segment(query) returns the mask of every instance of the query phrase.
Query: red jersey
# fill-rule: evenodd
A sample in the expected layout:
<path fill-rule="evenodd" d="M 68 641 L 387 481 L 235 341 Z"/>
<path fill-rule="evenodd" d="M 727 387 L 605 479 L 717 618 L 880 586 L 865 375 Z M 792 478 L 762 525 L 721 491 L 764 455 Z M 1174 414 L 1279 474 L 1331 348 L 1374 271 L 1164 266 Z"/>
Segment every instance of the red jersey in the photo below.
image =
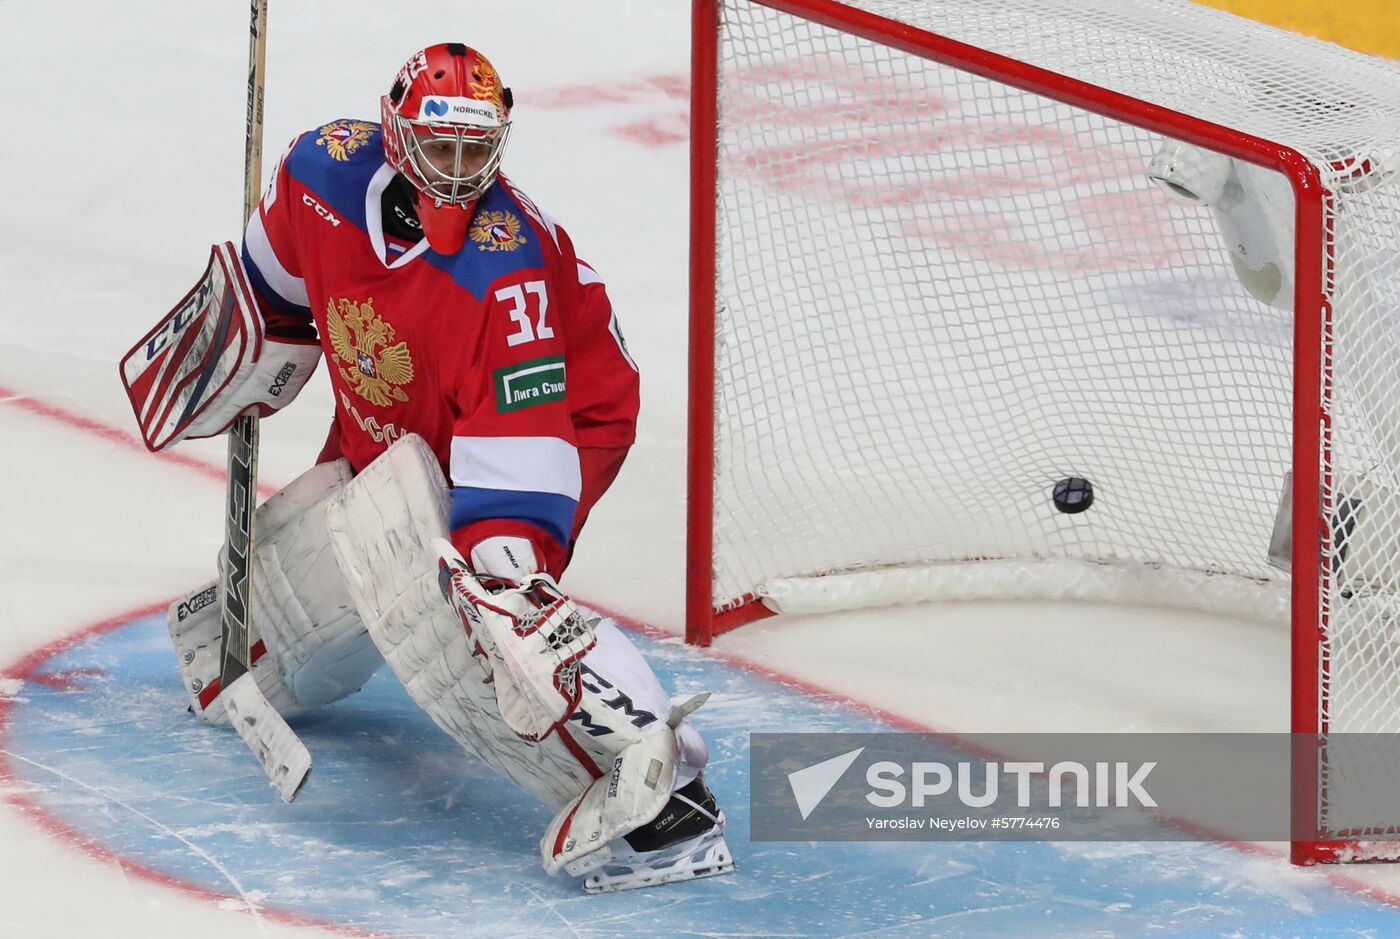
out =
<path fill-rule="evenodd" d="M 432 447 L 451 485 L 453 540 L 468 557 L 471 545 L 495 534 L 530 537 L 546 568 L 558 575 L 587 509 L 610 483 L 635 435 L 639 379 L 598 274 L 579 259 L 564 229 L 502 176 L 475 207 L 465 246 L 451 257 L 437 253 L 423 239 L 410 247 L 385 239 L 380 200 L 395 173 L 384 161 L 378 124 L 342 119 L 301 135 L 281 160 L 244 237 L 243 259 L 272 331 L 292 335 L 313 325 L 325 353 L 337 406 L 331 443 L 358 472 L 404 433 L 418 433 Z"/>

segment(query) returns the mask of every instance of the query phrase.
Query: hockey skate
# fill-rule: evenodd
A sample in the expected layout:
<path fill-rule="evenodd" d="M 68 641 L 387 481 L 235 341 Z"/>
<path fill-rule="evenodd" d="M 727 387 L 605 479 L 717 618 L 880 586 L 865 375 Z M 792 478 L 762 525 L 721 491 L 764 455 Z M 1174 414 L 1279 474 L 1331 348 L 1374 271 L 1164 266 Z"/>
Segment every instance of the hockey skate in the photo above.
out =
<path fill-rule="evenodd" d="M 585 891 L 591 893 L 612 892 L 724 874 L 734 870 L 733 857 L 724 838 L 725 817 L 702 778 L 698 778 L 675 792 L 656 819 L 609 844 L 610 858 L 588 874 L 584 882 Z"/>

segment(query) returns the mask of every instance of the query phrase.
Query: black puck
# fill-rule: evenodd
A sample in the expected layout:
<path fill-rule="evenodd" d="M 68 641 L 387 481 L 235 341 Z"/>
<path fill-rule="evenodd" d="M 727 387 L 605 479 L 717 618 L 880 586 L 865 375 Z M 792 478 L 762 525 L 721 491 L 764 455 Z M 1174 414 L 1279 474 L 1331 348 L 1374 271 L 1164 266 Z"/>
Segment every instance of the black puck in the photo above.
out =
<path fill-rule="evenodd" d="M 1077 477 L 1066 477 L 1056 483 L 1053 490 L 1053 503 L 1060 512 L 1067 514 L 1075 514 L 1083 512 L 1090 508 L 1094 499 L 1093 485 L 1086 479 Z"/>

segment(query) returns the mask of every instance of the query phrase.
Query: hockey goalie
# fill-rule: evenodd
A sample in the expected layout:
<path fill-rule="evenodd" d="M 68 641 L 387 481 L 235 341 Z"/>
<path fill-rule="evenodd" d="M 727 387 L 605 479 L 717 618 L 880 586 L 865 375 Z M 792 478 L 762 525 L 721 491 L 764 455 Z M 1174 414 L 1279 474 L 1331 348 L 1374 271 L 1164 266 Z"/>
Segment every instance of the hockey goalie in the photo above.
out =
<path fill-rule="evenodd" d="M 614 890 L 723 873 L 733 868 L 720 811 L 703 778 L 707 747 L 686 717 L 702 699 L 674 704 L 638 651 L 614 624 L 585 615 L 557 585 L 592 507 L 613 482 L 634 439 L 639 380 L 598 273 L 578 258 L 565 230 L 498 171 L 511 126 L 512 95 L 486 57 L 462 44 L 446 42 L 413 55 L 381 101 L 381 123 L 339 119 L 299 135 L 279 162 L 241 246 L 217 245 L 201 283 L 122 360 L 122 375 L 148 447 L 223 433 L 241 413 L 273 414 L 297 396 L 324 353 L 337 408 L 318 464 L 257 509 L 252 565 L 253 674 L 261 692 L 288 717 L 352 695 L 386 661 L 414 701 L 463 747 L 558 812 L 539 844 L 547 871 L 584 878 L 588 890 Z M 215 580 L 172 605 L 168 623 L 194 714 L 213 725 L 228 721 L 219 688 L 220 611 Z"/>

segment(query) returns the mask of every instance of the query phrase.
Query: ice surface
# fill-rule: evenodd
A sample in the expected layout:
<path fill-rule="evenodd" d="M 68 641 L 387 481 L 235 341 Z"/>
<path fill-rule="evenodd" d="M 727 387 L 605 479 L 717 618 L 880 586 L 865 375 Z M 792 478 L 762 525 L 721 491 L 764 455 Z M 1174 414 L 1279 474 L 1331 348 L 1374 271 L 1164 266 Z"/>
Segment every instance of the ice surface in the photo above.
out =
<path fill-rule="evenodd" d="M 636 637 L 664 682 L 682 694 L 712 688 L 713 700 L 692 717 L 711 745 L 710 784 L 722 796 L 741 870 L 735 876 L 630 893 L 584 896 L 575 882 L 544 875 L 533 846 L 551 814 L 463 752 L 422 714 L 385 669 L 357 695 L 295 723 L 317 762 L 316 774 L 293 806 L 282 805 L 229 729 L 212 730 L 185 713 L 161 614 L 138 617 L 46 657 L 28 672 L 31 701 L 12 715 L 2 744 L 23 805 L 50 825 L 87 833 L 128 863 L 138 864 L 265 917 L 298 915 L 378 934 L 427 937 L 573 935 L 773 936 L 810 935 L 1004 936 L 1028 933 L 1071 936 L 1225 929 L 1252 930 L 1269 921 L 1328 922 L 1316 935 L 1347 935 L 1393 922 L 1393 911 L 1231 847 L 1208 844 L 801 844 L 749 842 L 748 733 L 791 730 L 843 733 L 896 729 L 881 719 L 728 665 L 669 640 Z"/>

